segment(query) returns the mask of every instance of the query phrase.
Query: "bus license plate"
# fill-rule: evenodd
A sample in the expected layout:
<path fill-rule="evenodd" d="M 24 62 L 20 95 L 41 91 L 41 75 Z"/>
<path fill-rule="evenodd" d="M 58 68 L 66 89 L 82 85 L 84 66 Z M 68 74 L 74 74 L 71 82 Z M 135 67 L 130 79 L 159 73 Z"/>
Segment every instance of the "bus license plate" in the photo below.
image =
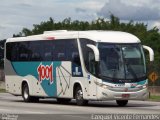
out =
<path fill-rule="evenodd" d="M 122 94 L 122 98 L 129 98 L 130 96 L 130 94 Z"/>

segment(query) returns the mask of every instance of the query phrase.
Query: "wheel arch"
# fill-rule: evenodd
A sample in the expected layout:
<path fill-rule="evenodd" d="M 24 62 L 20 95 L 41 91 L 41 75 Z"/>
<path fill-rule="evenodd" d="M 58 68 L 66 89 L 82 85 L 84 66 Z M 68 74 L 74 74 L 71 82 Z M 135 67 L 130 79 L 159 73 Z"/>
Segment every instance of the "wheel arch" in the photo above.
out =
<path fill-rule="evenodd" d="M 30 96 L 32 94 L 31 92 L 31 90 L 32 92 L 31 87 L 27 79 L 23 79 L 21 85 L 21 95 L 22 93 L 23 87 L 26 83 L 28 85 L 29 91 Z"/>
<path fill-rule="evenodd" d="M 79 82 L 75 82 L 73 86 L 73 98 L 75 98 L 76 89 L 78 86 L 82 88 L 82 92 L 83 91 L 83 87 L 81 83 Z"/>

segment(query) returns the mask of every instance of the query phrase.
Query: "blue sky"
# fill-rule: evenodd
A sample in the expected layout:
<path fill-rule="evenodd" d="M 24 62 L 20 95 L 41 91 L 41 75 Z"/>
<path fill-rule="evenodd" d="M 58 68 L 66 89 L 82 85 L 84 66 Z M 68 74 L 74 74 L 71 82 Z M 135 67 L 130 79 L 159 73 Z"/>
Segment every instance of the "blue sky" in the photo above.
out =
<path fill-rule="evenodd" d="M 62 20 L 68 17 L 70 17 L 74 20 L 78 19 L 79 20 L 85 20 L 89 21 L 97 19 L 98 17 L 102 17 L 108 19 L 111 13 L 119 17 L 121 20 L 126 21 L 132 20 L 142 22 L 148 24 L 148 29 L 149 29 L 155 26 L 160 29 L 160 0 L 0 0 L 0 39 L 2 39 L 12 37 L 12 35 L 17 33 L 21 31 L 24 27 L 28 28 L 32 28 L 32 25 L 40 23 L 41 21 L 45 21 L 49 19 L 49 17 L 52 17 L 57 22 Z"/>

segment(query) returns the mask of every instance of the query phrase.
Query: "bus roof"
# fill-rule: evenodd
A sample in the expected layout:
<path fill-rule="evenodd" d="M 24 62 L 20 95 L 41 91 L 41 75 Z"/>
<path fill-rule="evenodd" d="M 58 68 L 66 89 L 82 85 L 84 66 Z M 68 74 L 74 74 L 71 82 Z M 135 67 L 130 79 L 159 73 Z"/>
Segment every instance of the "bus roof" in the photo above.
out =
<path fill-rule="evenodd" d="M 96 42 L 100 42 L 115 43 L 140 43 L 140 40 L 135 36 L 129 33 L 117 31 L 99 31 L 95 30 L 87 31 L 71 31 L 63 30 L 60 30 L 56 31 L 45 31 L 44 34 L 28 36 L 26 37 L 21 37 L 11 38 L 7 39 L 7 42 L 11 42 L 26 41 L 32 41 L 41 40 L 45 40 L 50 39 L 48 40 L 57 39 L 66 39 L 79 38 L 83 38 L 90 39 Z"/>

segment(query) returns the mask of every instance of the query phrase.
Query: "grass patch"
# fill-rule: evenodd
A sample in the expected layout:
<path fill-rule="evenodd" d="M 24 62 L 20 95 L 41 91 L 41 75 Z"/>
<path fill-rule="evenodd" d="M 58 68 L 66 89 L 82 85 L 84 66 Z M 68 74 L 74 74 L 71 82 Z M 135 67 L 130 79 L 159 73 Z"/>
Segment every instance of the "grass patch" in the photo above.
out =
<path fill-rule="evenodd" d="M 7 91 L 4 89 L 0 89 L 0 93 L 3 93 Z"/>
<path fill-rule="evenodd" d="M 160 96 L 158 95 L 151 95 L 149 99 L 150 100 L 155 101 L 159 101 L 160 103 Z"/>

